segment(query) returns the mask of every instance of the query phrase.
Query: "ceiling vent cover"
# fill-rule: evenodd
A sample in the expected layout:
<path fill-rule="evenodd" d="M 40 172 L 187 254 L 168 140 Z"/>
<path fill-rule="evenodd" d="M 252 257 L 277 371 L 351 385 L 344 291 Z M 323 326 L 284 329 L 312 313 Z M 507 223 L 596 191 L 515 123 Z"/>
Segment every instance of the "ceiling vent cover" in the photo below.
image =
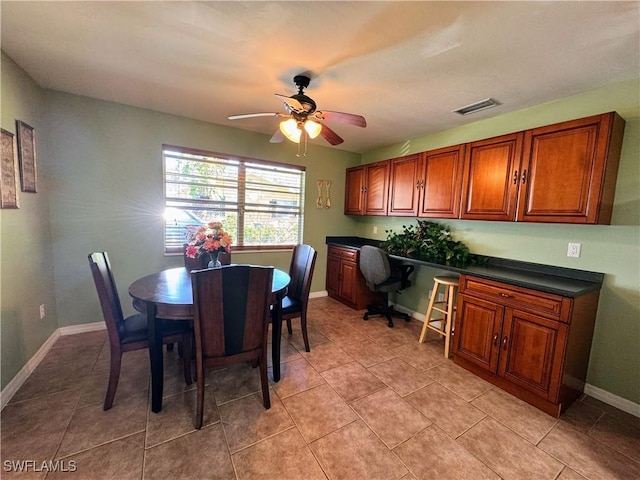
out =
<path fill-rule="evenodd" d="M 487 98 L 478 102 L 462 107 L 453 111 L 453 112 L 464 116 L 469 114 L 490 108 L 501 104 L 495 100 L 491 98 Z"/>

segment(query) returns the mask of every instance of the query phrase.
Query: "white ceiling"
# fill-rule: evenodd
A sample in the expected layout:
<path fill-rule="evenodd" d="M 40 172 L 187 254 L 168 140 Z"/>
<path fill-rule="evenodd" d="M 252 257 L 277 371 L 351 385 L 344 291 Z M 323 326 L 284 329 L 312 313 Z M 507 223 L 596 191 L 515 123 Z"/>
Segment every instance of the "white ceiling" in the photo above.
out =
<path fill-rule="evenodd" d="M 228 115 L 258 112 L 283 112 L 283 104 L 273 93 L 294 95 L 293 75 L 310 71 L 312 83 L 305 93 L 314 99 L 321 109 L 361 114 L 368 120 L 367 129 L 327 122 L 346 141 L 336 148 L 360 152 L 604 86 L 640 77 L 640 2 L 299 2 L 17 2 L 1 1 L 1 48 L 42 87 L 189 117 L 271 135 L 277 127 L 277 117 L 228 121 Z M 450 111 L 489 97 L 495 98 L 502 105 L 464 118 Z M 313 142 L 327 144 L 320 136 Z"/>

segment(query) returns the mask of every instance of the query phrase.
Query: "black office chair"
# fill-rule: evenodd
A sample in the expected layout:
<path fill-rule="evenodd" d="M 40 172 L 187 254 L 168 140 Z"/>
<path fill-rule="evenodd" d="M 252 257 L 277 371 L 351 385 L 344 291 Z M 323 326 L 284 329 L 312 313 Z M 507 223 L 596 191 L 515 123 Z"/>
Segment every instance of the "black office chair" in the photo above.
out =
<path fill-rule="evenodd" d="M 367 305 L 367 311 L 362 318 L 366 320 L 373 315 L 383 315 L 388 321 L 388 327 L 394 327 L 392 317 L 403 318 L 406 322 L 410 321 L 409 315 L 398 311 L 388 304 L 388 296 L 389 292 L 397 292 L 410 286 L 409 276 L 414 270 L 414 266 L 397 263 L 392 266 L 386 253 L 380 248 L 364 245 L 360 251 L 359 267 L 366 281 L 368 288 L 373 291 L 382 293 L 384 298 L 383 305 Z"/>

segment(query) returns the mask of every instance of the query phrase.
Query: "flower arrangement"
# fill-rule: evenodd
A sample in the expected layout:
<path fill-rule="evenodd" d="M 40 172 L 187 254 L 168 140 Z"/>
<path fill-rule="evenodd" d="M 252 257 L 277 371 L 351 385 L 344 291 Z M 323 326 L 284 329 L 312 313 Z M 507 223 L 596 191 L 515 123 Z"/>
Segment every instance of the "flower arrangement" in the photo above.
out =
<path fill-rule="evenodd" d="M 213 221 L 205 225 L 201 226 L 190 235 L 186 249 L 186 256 L 190 258 L 200 257 L 206 254 L 215 255 L 219 252 L 225 252 L 230 253 L 232 240 L 228 233 L 224 230 L 221 222 L 217 221 Z"/>

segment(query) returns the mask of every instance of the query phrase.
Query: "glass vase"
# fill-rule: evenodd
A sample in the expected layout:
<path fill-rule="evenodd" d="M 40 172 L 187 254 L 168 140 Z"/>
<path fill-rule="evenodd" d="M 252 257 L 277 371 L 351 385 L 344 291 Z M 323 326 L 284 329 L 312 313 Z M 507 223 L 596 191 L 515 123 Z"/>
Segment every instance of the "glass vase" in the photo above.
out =
<path fill-rule="evenodd" d="M 219 252 L 215 251 L 217 252 L 210 252 L 209 255 L 209 259 L 210 257 L 207 267 L 210 268 L 214 268 L 221 267 L 221 263 L 218 259 L 218 254 Z"/>

